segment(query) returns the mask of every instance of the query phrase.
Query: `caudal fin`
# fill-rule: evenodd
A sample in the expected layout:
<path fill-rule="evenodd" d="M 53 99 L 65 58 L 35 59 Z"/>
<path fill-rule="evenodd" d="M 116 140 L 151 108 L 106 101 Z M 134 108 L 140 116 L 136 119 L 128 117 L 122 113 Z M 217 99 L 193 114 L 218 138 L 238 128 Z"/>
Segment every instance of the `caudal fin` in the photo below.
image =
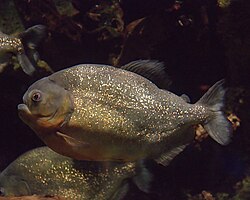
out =
<path fill-rule="evenodd" d="M 20 39 L 21 37 L 22 42 L 28 45 L 28 47 L 33 48 L 37 48 L 37 47 L 47 35 L 47 30 L 46 26 L 42 25 L 36 25 L 27 29 L 23 32 L 19 34 Z"/>
<path fill-rule="evenodd" d="M 220 144 L 225 145 L 226 145 L 231 141 L 232 133 L 232 127 L 229 121 L 224 114 L 222 110 L 224 103 L 223 103 L 226 90 L 223 86 L 224 84 L 224 80 L 220 80 L 211 87 L 205 94 L 197 103 L 197 104 L 201 104 L 207 107 L 212 111 L 212 115 L 210 119 L 203 124 L 203 125 L 205 129 L 212 138 Z"/>
<path fill-rule="evenodd" d="M 25 32 L 20 33 L 18 37 L 20 38 L 24 47 L 24 49 L 22 53 L 17 54 L 17 57 L 20 64 L 23 70 L 26 74 L 31 75 L 35 72 L 35 65 L 36 67 L 38 60 L 39 62 L 39 55 L 36 49 L 40 42 L 45 38 L 47 34 L 46 27 L 43 25 L 37 25 L 33 26 L 24 31 Z"/>

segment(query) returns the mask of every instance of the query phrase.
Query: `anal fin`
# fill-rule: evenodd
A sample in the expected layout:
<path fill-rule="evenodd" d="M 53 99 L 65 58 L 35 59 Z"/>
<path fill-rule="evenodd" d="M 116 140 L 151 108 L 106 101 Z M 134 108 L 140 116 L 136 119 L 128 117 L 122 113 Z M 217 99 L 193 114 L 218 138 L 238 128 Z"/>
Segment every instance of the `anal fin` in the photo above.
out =
<path fill-rule="evenodd" d="M 162 154 L 159 158 L 155 159 L 156 162 L 165 166 L 169 165 L 170 162 L 180 153 L 184 150 L 187 145 L 188 144 L 184 144 L 184 145 L 179 146 L 173 149 Z"/>

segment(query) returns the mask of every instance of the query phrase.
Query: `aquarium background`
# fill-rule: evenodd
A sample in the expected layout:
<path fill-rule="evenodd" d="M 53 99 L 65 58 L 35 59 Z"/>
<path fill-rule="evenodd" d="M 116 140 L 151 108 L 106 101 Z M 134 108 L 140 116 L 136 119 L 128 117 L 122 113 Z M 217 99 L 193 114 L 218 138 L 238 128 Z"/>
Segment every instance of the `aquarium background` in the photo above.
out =
<path fill-rule="evenodd" d="M 222 78 L 226 78 L 228 89 L 225 112 L 232 117 L 235 128 L 232 142 L 226 147 L 221 146 L 207 137 L 197 139 L 190 145 L 166 167 L 160 166 L 153 162 L 149 161 L 146 166 L 151 170 L 154 177 L 151 194 L 146 194 L 138 190 L 132 183 L 129 192 L 124 199 L 133 199 L 210 200 L 214 199 L 225 200 L 250 199 L 250 125 L 249 104 L 250 96 L 249 92 L 250 40 L 250 2 L 246 0 L 184 0 L 180 1 L 168 0 L 70 0 L 0 0 L 0 30 L 7 34 L 17 34 L 36 24 L 44 24 L 47 28 L 47 36 L 38 47 L 40 61 L 36 67 L 37 72 L 33 76 L 29 76 L 24 73 L 17 61 L 13 58 L 5 65 L 0 65 L 0 172 L 17 157 L 26 151 L 45 144 L 20 120 L 17 114 L 17 106 L 22 100 L 22 96 L 30 84 L 39 79 L 50 74 L 51 70 L 56 71 L 81 63 L 97 63 L 113 65 L 118 67 L 135 60 L 142 59 L 151 59 L 165 62 L 165 69 L 172 82 L 171 86 L 165 88 L 179 95 L 186 93 L 194 104 L 211 85 Z"/>

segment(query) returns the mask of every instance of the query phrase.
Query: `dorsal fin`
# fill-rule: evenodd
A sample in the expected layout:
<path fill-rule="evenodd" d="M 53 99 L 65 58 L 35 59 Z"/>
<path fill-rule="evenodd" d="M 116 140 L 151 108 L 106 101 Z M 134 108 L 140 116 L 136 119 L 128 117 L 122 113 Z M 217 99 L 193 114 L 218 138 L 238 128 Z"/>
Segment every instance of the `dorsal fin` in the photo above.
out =
<path fill-rule="evenodd" d="M 160 88 L 165 89 L 169 89 L 170 85 L 171 85 L 171 81 L 169 77 L 165 71 L 165 68 L 163 63 L 155 60 L 138 60 L 129 63 L 125 65 L 120 67 L 122 69 L 133 72 L 142 76 L 148 79 L 154 83 Z"/>

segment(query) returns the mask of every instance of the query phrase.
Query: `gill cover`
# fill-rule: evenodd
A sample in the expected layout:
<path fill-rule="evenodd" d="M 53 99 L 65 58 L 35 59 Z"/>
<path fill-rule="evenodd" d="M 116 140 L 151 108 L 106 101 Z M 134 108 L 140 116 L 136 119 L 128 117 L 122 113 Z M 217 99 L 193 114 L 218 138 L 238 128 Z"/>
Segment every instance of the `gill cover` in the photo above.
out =
<path fill-rule="evenodd" d="M 23 179 L 17 176 L 13 175 L 9 176 L 3 176 L 1 177 L 0 190 L 0 196 L 16 196 L 31 195 L 30 189 L 26 181 Z"/>
<path fill-rule="evenodd" d="M 35 126 L 49 128 L 53 128 L 61 126 L 69 120 L 72 113 L 74 109 L 73 105 L 73 101 L 72 101 L 70 92 L 64 88 L 58 85 L 47 77 L 36 82 L 32 85 L 30 87 L 25 94 L 23 98 L 24 104 L 26 104 L 33 119 Z"/>

